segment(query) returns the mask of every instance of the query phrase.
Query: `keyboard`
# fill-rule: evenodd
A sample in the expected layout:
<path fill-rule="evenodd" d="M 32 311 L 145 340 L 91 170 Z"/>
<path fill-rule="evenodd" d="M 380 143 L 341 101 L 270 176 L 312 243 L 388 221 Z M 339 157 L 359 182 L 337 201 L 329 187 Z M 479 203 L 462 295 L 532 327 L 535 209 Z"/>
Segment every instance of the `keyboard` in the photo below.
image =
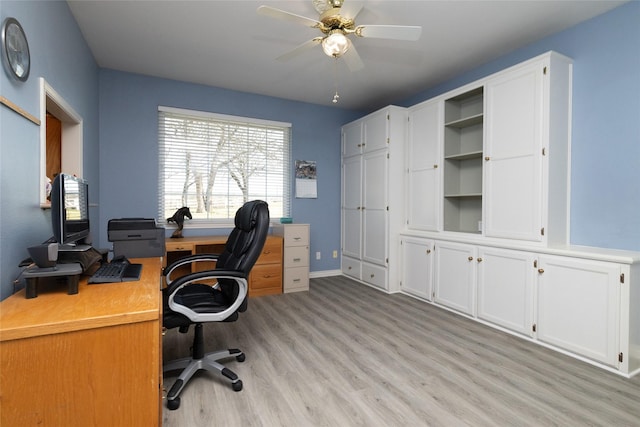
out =
<path fill-rule="evenodd" d="M 131 264 L 127 262 L 114 262 L 103 264 L 95 271 L 88 281 L 89 284 L 103 283 L 112 283 L 128 281 L 135 281 L 139 280 L 141 274 L 142 266 L 141 264 Z"/>

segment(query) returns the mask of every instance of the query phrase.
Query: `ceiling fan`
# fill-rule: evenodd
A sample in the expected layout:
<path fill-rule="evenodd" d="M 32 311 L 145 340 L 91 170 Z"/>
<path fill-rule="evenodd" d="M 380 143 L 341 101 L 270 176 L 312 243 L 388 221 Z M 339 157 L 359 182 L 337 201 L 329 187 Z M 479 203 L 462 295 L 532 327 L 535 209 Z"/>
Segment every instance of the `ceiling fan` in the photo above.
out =
<path fill-rule="evenodd" d="M 355 0 L 311 0 L 319 15 L 318 19 L 309 18 L 265 5 L 261 6 L 256 10 L 259 14 L 319 29 L 323 35 L 314 38 L 300 45 L 289 52 L 279 56 L 277 60 L 287 60 L 317 45 L 321 45 L 326 55 L 336 58 L 343 58 L 351 71 L 362 69 L 364 65 L 353 44 L 348 36 L 353 35 L 360 37 L 414 41 L 419 39 L 422 30 L 421 26 L 375 25 L 356 25 L 355 19 L 363 6 L 363 2 Z"/>

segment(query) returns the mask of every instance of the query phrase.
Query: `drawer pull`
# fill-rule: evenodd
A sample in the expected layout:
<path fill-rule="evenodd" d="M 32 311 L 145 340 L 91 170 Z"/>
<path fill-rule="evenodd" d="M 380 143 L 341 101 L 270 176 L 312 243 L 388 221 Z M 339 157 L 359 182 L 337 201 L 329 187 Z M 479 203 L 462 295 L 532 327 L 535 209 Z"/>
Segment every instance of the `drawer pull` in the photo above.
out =
<path fill-rule="evenodd" d="M 351 270 L 353 268 L 350 266 L 349 265 L 348 270 Z"/>
<path fill-rule="evenodd" d="M 300 279 L 293 279 L 293 282 L 300 282 Z"/>
<path fill-rule="evenodd" d="M 272 252 L 270 250 L 266 250 L 262 253 L 266 254 L 270 254 Z"/>
<path fill-rule="evenodd" d="M 301 237 L 293 237 L 293 240 L 301 240 Z"/>
<path fill-rule="evenodd" d="M 374 274 L 373 273 L 369 276 L 372 278 L 374 278 Z"/>
<path fill-rule="evenodd" d="M 263 278 L 268 278 L 272 277 L 272 276 L 268 274 L 265 274 L 264 273 Z"/>
<path fill-rule="evenodd" d="M 301 260 L 301 258 L 293 258 L 293 261 L 296 262 L 300 262 Z"/>

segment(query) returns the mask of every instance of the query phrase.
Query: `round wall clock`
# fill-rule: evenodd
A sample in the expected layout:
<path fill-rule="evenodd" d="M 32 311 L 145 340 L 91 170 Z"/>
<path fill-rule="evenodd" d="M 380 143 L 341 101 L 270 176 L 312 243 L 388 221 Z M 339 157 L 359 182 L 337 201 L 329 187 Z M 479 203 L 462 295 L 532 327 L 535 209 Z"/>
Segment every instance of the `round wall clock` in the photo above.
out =
<path fill-rule="evenodd" d="M 30 55 L 28 43 L 23 29 L 18 21 L 14 18 L 7 18 L 2 25 L 2 61 L 8 73 L 13 77 L 22 82 L 26 81 L 29 75 L 30 69 Z"/>

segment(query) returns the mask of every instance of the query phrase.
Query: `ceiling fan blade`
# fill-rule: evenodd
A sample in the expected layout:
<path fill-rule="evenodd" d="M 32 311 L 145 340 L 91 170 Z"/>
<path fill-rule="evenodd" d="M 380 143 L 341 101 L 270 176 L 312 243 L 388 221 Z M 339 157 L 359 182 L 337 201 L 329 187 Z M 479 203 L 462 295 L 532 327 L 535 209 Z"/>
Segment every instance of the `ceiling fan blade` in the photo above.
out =
<path fill-rule="evenodd" d="M 360 37 L 389 39 L 400 40 L 415 41 L 420 38 L 422 27 L 418 26 L 407 26 L 385 25 L 361 25 L 355 28 L 355 34 Z"/>
<path fill-rule="evenodd" d="M 274 8 L 269 6 L 263 5 L 257 8 L 257 13 L 262 15 L 295 23 L 304 25 L 313 28 L 317 27 L 322 24 L 315 19 L 309 18 L 289 12 Z"/>
<path fill-rule="evenodd" d="M 364 1 L 354 0 L 345 0 L 340 9 L 340 14 L 343 18 L 354 20 L 359 13 L 362 9 L 364 5 Z"/>
<path fill-rule="evenodd" d="M 349 45 L 348 49 L 342 57 L 350 71 L 354 72 L 364 68 L 364 64 L 361 59 L 355 47 L 352 42 L 348 40 Z"/>
<path fill-rule="evenodd" d="M 281 61 L 285 61 L 289 60 L 303 52 L 312 48 L 317 45 L 321 43 L 323 38 L 321 37 L 316 37 L 298 46 L 292 50 L 276 58 L 276 60 Z"/>

